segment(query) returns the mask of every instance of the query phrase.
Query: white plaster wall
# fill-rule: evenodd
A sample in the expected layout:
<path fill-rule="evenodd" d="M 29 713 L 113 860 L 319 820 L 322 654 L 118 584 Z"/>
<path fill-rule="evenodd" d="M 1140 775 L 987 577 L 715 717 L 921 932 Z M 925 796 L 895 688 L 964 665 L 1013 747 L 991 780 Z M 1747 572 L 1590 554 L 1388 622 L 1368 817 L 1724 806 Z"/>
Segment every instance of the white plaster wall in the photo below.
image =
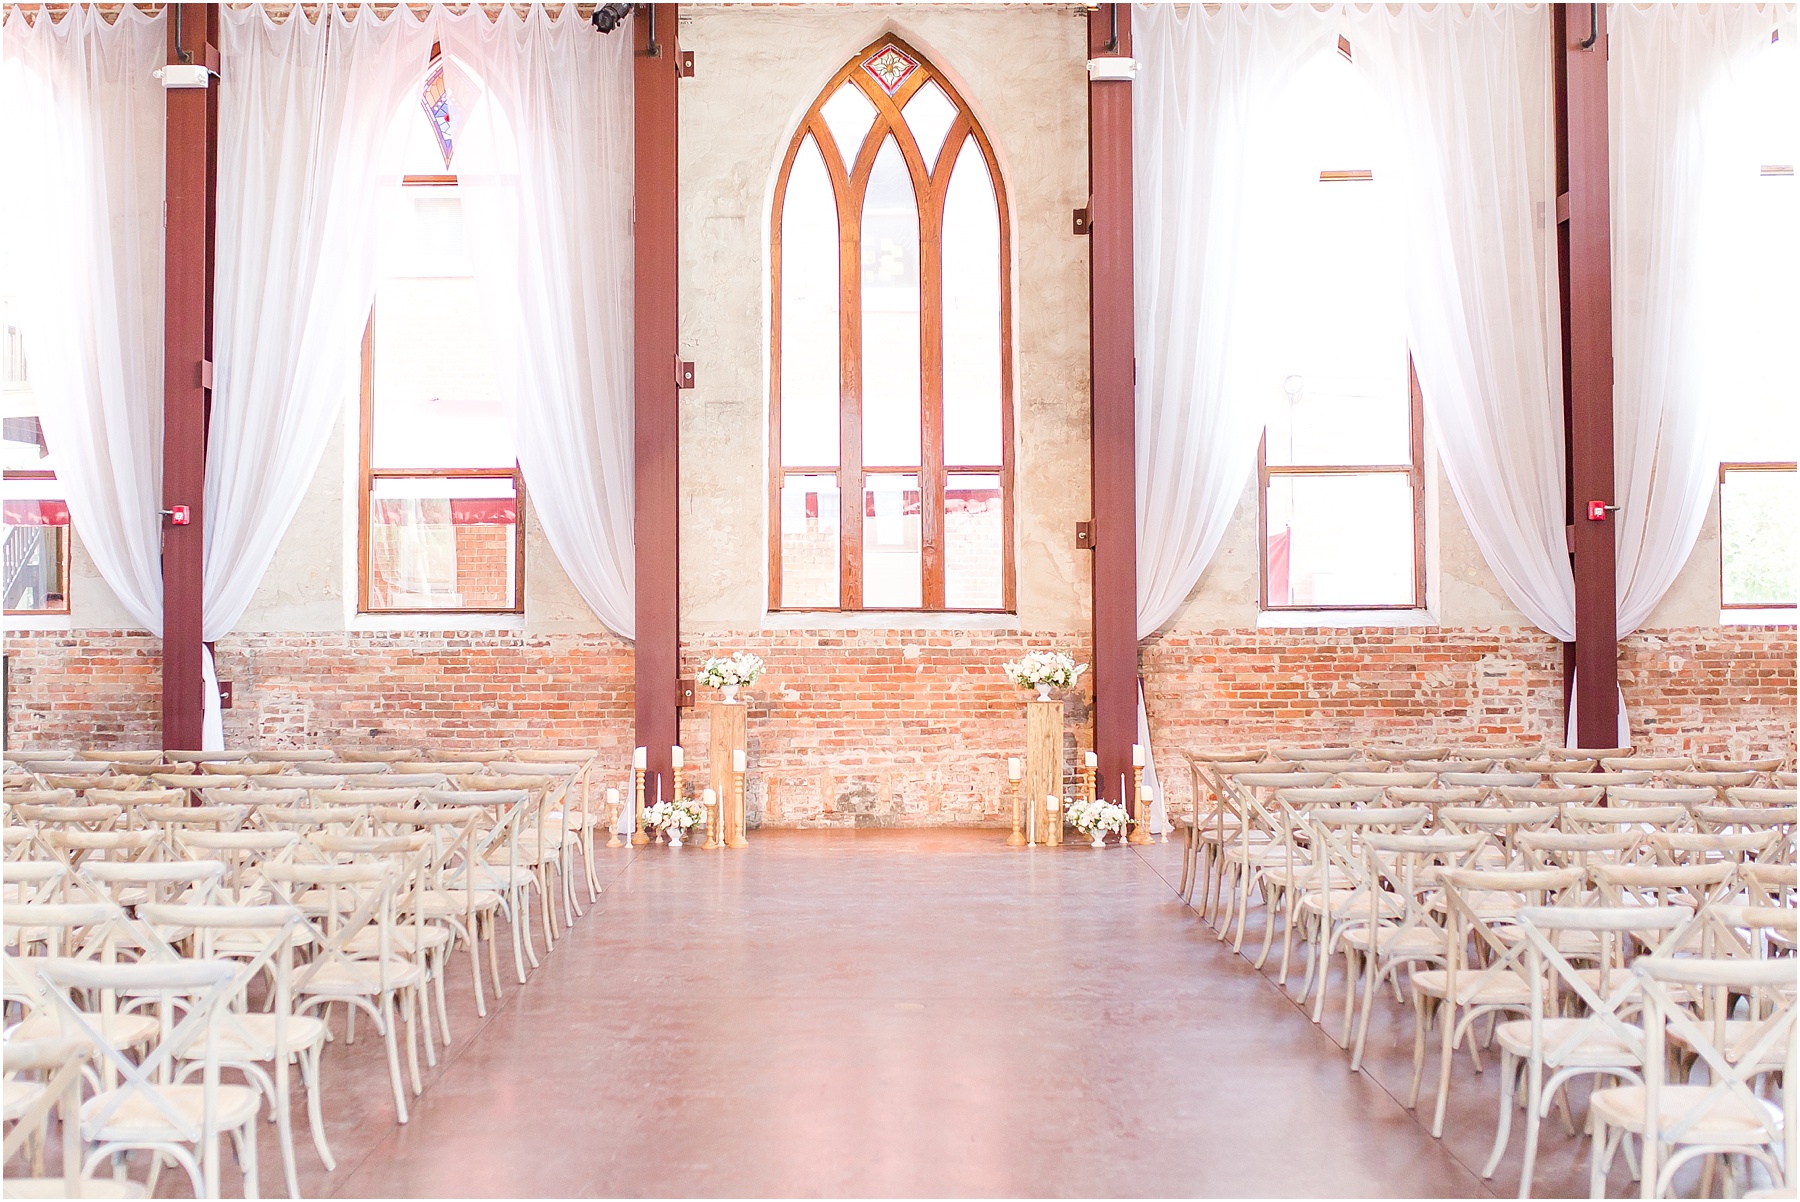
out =
<path fill-rule="evenodd" d="M 1087 244 L 1071 232 L 1071 212 L 1086 202 L 1085 24 L 1073 6 L 922 5 L 693 7 L 682 16 L 681 45 L 697 54 L 697 75 L 681 84 L 682 346 L 697 365 L 697 386 L 681 398 L 681 594 L 683 630 L 751 629 L 763 624 L 767 598 L 767 411 L 770 217 L 775 176 L 798 122 L 826 82 L 853 55 L 886 31 L 900 35 L 951 77 L 977 114 L 995 145 L 1011 206 L 1015 279 L 1015 495 L 1019 625 L 1031 630 L 1085 628 L 1089 591 L 1087 556 L 1074 548 L 1074 523 L 1088 517 Z"/>

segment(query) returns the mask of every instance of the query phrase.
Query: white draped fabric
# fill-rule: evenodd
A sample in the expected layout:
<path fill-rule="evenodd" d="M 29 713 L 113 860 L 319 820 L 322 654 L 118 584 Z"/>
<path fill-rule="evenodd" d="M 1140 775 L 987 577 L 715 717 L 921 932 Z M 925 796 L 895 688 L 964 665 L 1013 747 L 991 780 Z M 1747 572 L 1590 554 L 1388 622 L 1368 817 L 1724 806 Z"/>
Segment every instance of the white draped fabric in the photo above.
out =
<path fill-rule="evenodd" d="M 627 640 L 635 634 L 634 565 L 632 274 L 633 87 L 630 31 L 598 35 L 570 4 L 555 17 L 536 5 L 523 16 L 508 7 L 492 22 L 473 6 L 460 15 L 434 12 L 443 52 L 457 69 L 450 72 L 456 173 L 462 194 L 470 249 L 495 345 L 498 378 L 513 411 L 519 458 L 529 495 L 552 549 L 597 618 Z"/>
<path fill-rule="evenodd" d="M 1138 4 L 1132 9 L 1133 49 L 1141 67 L 1133 88 L 1137 391 L 1138 637 L 1150 636 L 1175 614 L 1216 550 L 1254 464 L 1265 414 L 1232 387 L 1241 370 L 1244 339 L 1255 318 L 1243 303 L 1246 283 L 1255 273 L 1255 247 L 1240 234 L 1255 206 L 1256 117 L 1307 58 L 1329 43 L 1340 18 L 1308 6 L 1225 5 L 1215 9 Z"/>
<path fill-rule="evenodd" d="M 204 633 L 209 642 L 228 634 L 248 607 L 319 466 L 320 458 L 358 377 L 357 347 L 374 297 L 376 229 L 382 191 L 399 187 L 402 147 L 394 115 L 422 78 L 431 46 L 430 28 L 401 5 L 384 21 L 365 5 L 352 17 L 334 6 L 310 22 L 298 8 L 280 22 L 261 6 L 224 9 L 222 17 L 214 390 L 208 450 Z"/>
<path fill-rule="evenodd" d="M 1713 322 L 1729 318 L 1744 296 L 1733 275 L 1747 256 L 1768 254 L 1767 239 L 1793 238 L 1794 210 L 1780 229 L 1755 220 L 1747 192 L 1765 186 L 1755 161 L 1733 161 L 1733 133 L 1755 123 L 1730 110 L 1741 84 L 1781 18 L 1792 36 L 1795 6 L 1717 4 L 1701 6 L 1609 6 L 1612 221 L 1614 291 L 1615 453 L 1620 638 L 1641 626 L 1684 568 L 1706 518 L 1717 481 L 1718 454 L 1709 393 L 1725 381 L 1734 350 L 1717 337 Z M 1778 102 L 1790 115 L 1800 110 L 1800 87 L 1790 69 Z M 1793 164 L 1796 148 L 1790 144 L 1778 161 Z M 1766 308 L 1774 298 L 1756 296 L 1752 302 Z"/>
<path fill-rule="evenodd" d="M 1477 544 L 1508 596 L 1537 625 L 1563 642 L 1574 638 L 1574 585 L 1565 540 L 1564 452 L 1555 228 L 1555 189 L 1550 24 L 1547 6 L 1408 6 L 1395 12 L 1378 5 L 1349 26 L 1357 62 L 1382 96 L 1395 125 L 1391 160 L 1376 169 L 1393 181 L 1406 235 L 1401 239 L 1409 345 L 1444 471 Z"/>
<path fill-rule="evenodd" d="M 166 60 L 166 20 L 126 5 L 110 23 L 94 7 L 74 7 L 58 20 L 10 5 L 0 37 L 0 231 L 0 290 L 18 299 L 30 376 L 73 525 L 100 574 L 135 622 L 154 634 L 161 634 L 160 494 L 162 465 L 164 97 L 153 71 Z"/>

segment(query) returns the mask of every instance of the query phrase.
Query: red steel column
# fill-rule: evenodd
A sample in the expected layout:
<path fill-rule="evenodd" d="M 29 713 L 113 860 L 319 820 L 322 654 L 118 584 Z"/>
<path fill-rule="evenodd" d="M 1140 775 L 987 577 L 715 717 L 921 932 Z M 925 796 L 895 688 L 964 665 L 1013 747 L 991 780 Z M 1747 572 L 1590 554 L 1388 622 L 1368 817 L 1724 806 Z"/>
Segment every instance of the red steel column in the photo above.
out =
<path fill-rule="evenodd" d="M 1614 518 L 1610 509 L 1597 521 L 1589 517 L 1590 502 L 1614 503 L 1613 361 L 1606 5 L 1558 4 L 1553 11 L 1553 35 L 1556 45 L 1559 201 L 1559 254 L 1562 282 L 1564 371 L 1572 559 L 1575 581 L 1574 710 L 1582 743 L 1593 748 L 1615 743 L 1618 717 L 1617 584 Z"/>
<path fill-rule="evenodd" d="M 1121 779 L 1132 780 L 1131 748 L 1137 739 L 1138 664 L 1135 495 L 1134 310 L 1132 168 L 1132 84 L 1126 80 L 1089 82 L 1091 466 L 1094 545 L 1092 562 L 1094 730 L 1102 796 L 1120 800 Z M 1088 42 L 1089 57 L 1131 56 L 1129 4 L 1107 4 L 1089 13 Z"/>
<path fill-rule="evenodd" d="M 162 738 L 165 749 L 199 749 L 203 717 L 202 638 L 205 442 L 211 350 L 211 318 L 217 136 L 216 87 L 166 91 L 165 344 L 162 556 L 164 600 L 163 635 Z M 172 4 L 169 19 L 170 61 L 214 65 L 218 9 L 210 4 Z M 187 522 L 176 525 L 177 507 L 186 507 Z"/>
<path fill-rule="evenodd" d="M 654 802 L 661 781 L 663 798 L 673 797 L 669 750 L 678 740 L 678 384 L 678 139 L 677 4 L 639 5 L 633 19 L 635 147 L 635 563 L 636 581 L 635 697 L 636 743 L 648 750 L 647 796 Z"/>

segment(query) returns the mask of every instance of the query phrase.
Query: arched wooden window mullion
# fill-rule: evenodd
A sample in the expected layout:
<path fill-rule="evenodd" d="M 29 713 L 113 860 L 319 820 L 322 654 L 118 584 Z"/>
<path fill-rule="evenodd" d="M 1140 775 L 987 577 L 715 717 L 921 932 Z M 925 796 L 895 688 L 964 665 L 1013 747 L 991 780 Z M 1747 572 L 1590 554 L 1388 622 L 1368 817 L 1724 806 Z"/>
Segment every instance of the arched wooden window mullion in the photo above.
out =
<path fill-rule="evenodd" d="M 799 125 L 782 163 L 773 203 L 772 269 L 770 604 L 772 608 L 898 608 L 982 610 L 1013 610 L 1010 246 L 1004 188 L 993 151 L 956 89 L 921 57 L 896 39 L 884 38 L 864 50 L 832 78 Z M 825 178 L 811 165 L 809 211 L 825 222 L 823 183 L 828 182 L 837 223 L 837 464 L 788 462 L 783 423 L 784 341 L 795 329 L 783 313 L 788 250 L 783 235 L 796 166 L 802 154 L 816 154 Z M 997 291 L 995 362 L 989 365 L 999 382 L 996 396 L 991 380 L 970 393 L 965 367 L 963 396 L 992 397 L 997 413 L 978 402 L 976 410 L 998 420 L 996 463 L 946 463 L 946 286 L 944 247 L 946 208 L 966 146 L 978 148 L 998 232 L 994 284 L 958 292 L 964 308 Z M 902 420 L 902 437 L 910 441 L 913 420 L 892 407 L 908 386 L 892 374 L 863 379 L 872 349 L 865 337 L 885 339 L 886 368 L 895 369 L 911 360 L 891 339 L 913 337 L 909 320 L 895 326 L 892 314 L 905 314 L 912 301 L 864 278 L 863 259 L 871 184 L 890 137 L 910 187 L 917 246 L 910 228 L 897 252 L 883 233 L 880 278 L 886 279 L 890 252 L 913 258 L 917 292 L 917 463 L 894 443 L 873 468 L 864 459 L 882 446 L 882 425 L 875 426 L 865 447 L 870 403 L 891 433 Z M 810 592 L 800 600 L 783 595 L 783 539 L 792 512 L 782 490 L 790 477 L 811 479 L 806 489 L 830 487 L 823 476 L 837 479 L 836 597 L 819 594 L 819 579 L 806 578 Z M 895 559 L 883 559 L 885 599 L 867 595 L 864 567 L 872 546 L 864 542 L 865 512 L 883 513 L 905 530 L 916 517 L 917 605 L 894 603 Z M 962 564 L 954 569 L 958 587 L 948 588 L 946 497 L 949 478 L 959 471 L 958 511 L 994 516 L 960 520 Z M 937 140 L 930 163 L 906 109 L 928 85 L 926 136 Z M 872 334 L 863 314 L 871 286 L 885 291 L 888 318 Z M 817 425 L 819 359 L 812 358 L 803 395 Z M 891 52 L 905 67 L 892 93 L 875 65 Z M 803 317 L 822 346 L 816 277 Z M 886 220 L 892 229 L 899 177 L 885 170 Z M 805 494 L 805 520 L 819 522 L 819 491 Z M 807 261 L 816 273 L 822 245 L 815 236 L 808 244 Z M 815 460 L 824 446 L 815 438 L 802 440 Z M 888 387 L 871 402 L 868 389 L 886 380 Z M 821 544 L 816 541 L 802 549 L 816 562 Z M 851 155 L 840 135 L 861 139 Z M 835 114 L 827 110 L 834 98 L 846 98 Z"/>

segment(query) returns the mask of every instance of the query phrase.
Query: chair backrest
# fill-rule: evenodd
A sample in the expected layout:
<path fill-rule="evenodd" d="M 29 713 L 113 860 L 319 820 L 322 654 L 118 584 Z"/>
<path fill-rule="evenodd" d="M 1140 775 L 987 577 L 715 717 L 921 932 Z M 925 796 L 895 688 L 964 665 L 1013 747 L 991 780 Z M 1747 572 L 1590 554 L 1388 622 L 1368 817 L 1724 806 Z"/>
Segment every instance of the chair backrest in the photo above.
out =
<path fill-rule="evenodd" d="M 1552 748 L 1549 753 L 1553 757 L 1560 756 L 1572 759 L 1585 759 L 1597 761 L 1609 758 L 1620 759 L 1632 757 L 1634 749 L 1630 747 L 1598 748 L 1570 748 Z"/>
<path fill-rule="evenodd" d="M 70 788 L 57 788 L 53 789 L 7 789 L 3 798 L 7 804 L 17 806 L 23 805 L 28 806 L 69 807 L 78 804 L 77 790 Z"/>
<path fill-rule="evenodd" d="M 201 750 L 166 750 L 162 753 L 164 761 L 171 764 L 227 763 L 233 761 L 248 760 L 249 750 L 236 749 L 207 751 Z"/>
<path fill-rule="evenodd" d="M 384 776 L 382 787 L 335 788 L 320 790 L 312 795 L 313 803 L 320 806 L 392 806 L 409 804 L 417 800 L 420 790 L 412 787 L 387 787 L 386 783 L 392 776 Z"/>
<path fill-rule="evenodd" d="M 1439 784 L 1448 787 L 1474 787 L 1486 789 L 1497 789 L 1505 787 L 1528 787 L 1536 785 L 1541 779 L 1536 774 L 1522 773 L 1480 771 L 1476 772 L 1446 772 L 1439 774 Z"/>
<path fill-rule="evenodd" d="M 1383 796 L 1380 787 L 1295 787 L 1277 789 L 1276 794 L 1277 801 L 1296 809 L 1320 806 L 1366 806 L 1376 802 Z"/>
<path fill-rule="evenodd" d="M 254 776 L 275 775 L 285 772 L 289 766 L 284 762 L 254 762 L 247 760 L 232 760 L 221 762 L 206 761 L 199 764 L 200 773 L 210 774 L 256 777 Z"/>
<path fill-rule="evenodd" d="M 1677 866 L 1632 864 L 1624 865 L 1593 864 L 1589 870 L 1604 905 L 1681 905 L 1691 909 L 1722 900 L 1728 893 L 1735 874 L 1735 865 L 1727 863 Z"/>
<path fill-rule="evenodd" d="M 1778 757 L 1767 757 L 1758 759 L 1736 760 L 1700 758 L 1697 763 L 1698 770 L 1708 772 L 1734 772 L 1772 773 L 1782 768 L 1784 761 Z"/>
<path fill-rule="evenodd" d="M 1547 830 L 1520 831 L 1513 844 L 1531 866 L 1543 868 L 1588 868 L 1593 862 L 1609 863 L 1629 862 L 1642 838 L 1642 833 L 1634 829 L 1579 832 Z"/>
<path fill-rule="evenodd" d="M 336 752 L 328 748 L 317 749 L 264 749 L 252 750 L 247 757 L 252 762 L 267 762 L 296 764 L 307 763 L 328 762 L 336 758 Z"/>
<path fill-rule="evenodd" d="M 1484 760 L 1490 763 L 1503 762 L 1514 759 L 1533 760 L 1544 757 L 1544 748 L 1541 746 L 1501 747 L 1470 746 L 1453 749 L 1449 759 L 1467 761 Z"/>
<path fill-rule="evenodd" d="M 1617 806 L 1681 806 L 1689 808 L 1717 801 L 1711 790 L 1687 788 L 1632 786 L 1615 786 L 1607 790 L 1608 801 Z"/>
<path fill-rule="evenodd" d="M 1447 827 L 1455 829 L 1481 829 L 1497 831 L 1511 831 L 1516 829 L 1552 826 L 1560 819 L 1560 809 L 1554 805 L 1526 805 L 1524 806 L 1492 807 L 1444 806 L 1439 811 L 1439 820 Z"/>
<path fill-rule="evenodd" d="M 443 788 L 448 787 L 449 776 L 440 772 L 404 772 L 392 769 L 389 774 L 381 776 L 378 788 Z"/>
<path fill-rule="evenodd" d="M 1551 779 L 1555 785 L 1566 788 L 1576 788 L 1590 786 L 1606 787 L 1643 785 L 1655 779 L 1656 773 L 1641 771 L 1588 771 L 1584 772 L 1564 772 L 1552 774 Z"/>
<path fill-rule="evenodd" d="M 278 790 L 301 789 L 311 791 L 323 791 L 343 788 L 347 780 L 345 776 L 288 772 L 276 775 L 252 776 L 247 782 L 248 788 L 260 790 Z"/>
<path fill-rule="evenodd" d="M 1331 761 L 1348 760 L 1358 758 L 1357 750 L 1348 746 L 1337 746 L 1307 747 L 1270 747 L 1269 752 L 1271 759 L 1301 762 L 1308 761 Z"/>
<path fill-rule="evenodd" d="M 1792 828 L 1796 821 L 1796 806 L 1772 806 L 1752 807 L 1708 805 L 1695 807 L 1693 813 L 1697 823 L 1703 831 L 1753 830 L 1777 828 Z"/>
<path fill-rule="evenodd" d="M 390 764 L 382 761 L 366 762 L 341 760 L 313 765 L 319 772 L 329 775 L 360 778 L 390 774 L 392 770 Z"/>
<path fill-rule="evenodd" d="M 1614 757 L 1601 757 L 1601 767 L 1610 770 L 1639 771 L 1658 773 L 1690 770 L 1693 766 L 1690 760 L 1684 757 L 1640 757 L 1636 756 Z"/>
<path fill-rule="evenodd" d="M 1387 789 L 1388 799 L 1397 805 L 1410 806 L 1477 806 L 1485 795 L 1481 788 L 1423 788 L 1402 786 Z"/>
<path fill-rule="evenodd" d="M 1759 830 L 1727 833 L 1712 833 L 1672 831 L 1654 832 L 1648 837 L 1648 844 L 1659 863 L 1668 866 L 1715 863 L 1736 863 L 1770 856 L 1786 838 L 1781 830 Z"/>
<path fill-rule="evenodd" d="M 1476 996 L 1488 983 L 1519 972 L 1526 941 L 1501 935 L 1502 928 L 1515 925 L 1519 909 L 1567 905 L 1574 900 L 1586 875 L 1581 869 L 1499 869 L 1449 868 L 1441 874 L 1446 912 L 1444 955 L 1450 997 Z M 1472 981 L 1459 983 L 1458 976 L 1465 973 Z"/>
<path fill-rule="evenodd" d="M 1730 804 L 1744 806 L 1777 806 L 1794 807 L 1800 799 L 1793 788 L 1772 788 L 1730 787 L 1725 790 L 1726 799 Z"/>
<path fill-rule="evenodd" d="M 140 908 L 140 916 L 154 927 L 191 931 L 196 959 L 233 964 L 236 976 L 218 1020 L 235 1048 L 247 1049 L 254 1060 L 270 1060 L 287 1045 L 286 1032 L 292 1012 L 293 943 L 306 926 L 305 916 L 291 905 L 148 905 Z M 272 1032 L 241 1021 L 240 1013 L 248 1008 L 252 986 L 267 973 L 274 977 L 264 995 L 273 1018 Z"/>
<path fill-rule="evenodd" d="M 163 862 L 114 862 L 89 860 L 77 871 L 77 880 L 90 885 L 96 894 L 121 904 L 153 904 L 180 899 L 202 904 L 211 903 L 226 872 L 226 864 L 215 860 L 182 860 Z"/>
<path fill-rule="evenodd" d="M 1569 805 L 1562 807 L 1562 826 L 1567 831 L 1583 831 L 1628 827 L 1645 829 L 1674 827 L 1686 823 L 1690 812 L 1679 806 L 1629 806 L 1625 807 Z"/>
<path fill-rule="evenodd" d="M 1488 774 L 1496 761 L 1492 759 L 1459 759 L 1453 758 L 1435 762 L 1421 761 L 1409 762 L 1403 766 L 1410 770 L 1423 770 L 1429 765 L 1434 765 L 1437 769 L 1440 777 L 1446 774 L 1467 775 Z M 1534 783 L 1538 778 L 1532 773 L 1529 783 Z"/>
<path fill-rule="evenodd" d="M 1741 787 L 1753 785 L 1759 773 L 1752 771 L 1691 771 L 1673 773 L 1670 780 L 1679 785 L 1720 790 L 1731 787 Z"/>
<path fill-rule="evenodd" d="M 1341 785 L 1355 787 L 1373 786 L 1378 789 L 1400 787 L 1428 787 L 1436 781 L 1436 774 L 1428 772 L 1396 771 L 1370 772 L 1354 771 L 1339 774 L 1337 779 Z"/>
<path fill-rule="evenodd" d="M 1590 805 L 1597 804 L 1604 795 L 1604 790 L 1597 787 L 1529 787 L 1503 786 L 1498 789 L 1499 796 L 1510 806 L 1539 806 Z"/>
<path fill-rule="evenodd" d="M 143 1102 L 189 1143 L 207 1139 L 216 1122 L 218 1080 L 217 1013 L 228 998 L 237 973 L 231 964 L 213 960 L 166 960 L 158 958 L 126 964 L 47 959 L 33 966 L 49 988 L 64 1036 L 87 1041 L 101 1055 L 105 1077 L 118 1083 L 83 1107 L 83 1127 L 104 1129 L 127 1104 Z M 102 1016 L 115 1013 L 120 993 L 137 1000 L 155 999 L 161 1030 L 155 1045 L 136 1061 L 106 1038 L 106 1023 L 79 1009 L 68 997 L 72 991 L 99 992 Z M 177 1058 L 191 1054 L 197 1046 L 203 1061 L 203 1106 L 199 1119 L 172 1100 L 165 1088 Z M 184 1011 L 179 1023 L 173 1018 L 177 1009 Z"/>
<path fill-rule="evenodd" d="M 1267 759 L 1235 762 L 1222 762 L 1212 765 L 1221 777 L 1230 778 L 1241 776 L 1254 776 L 1266 774 L 1290 774 L 1299 770 L 1297 764 L 1292 761 Z"/>
<path fill-rule="evenodd" d="M 294 986 L 300 991 L 316 980 L 328 980 L 337 975 L 360 979 L 355 963 L 359 958 L 376 962 L 375 987 L 384 992 L 391 987 L 390 964 L 393 956 L 395 900 L 404 868 L 387 860 L 338 864 L 289 863 L 264 865 L 260 872 L 275 903 L 296 908 L 306 915 L 312 958 L 298 972 Z M 373 949 L 352 946 L 366 929 L 376 933 Z"/>
<path fill-rule="evenodd" d="M 251 778 L 242 775 L 228 774 L 194 774 L 182 776 L 160 773 L 149 778 L 166 788 L 176 788 L 191 792 L 211 788 L 244 788 Z"/>
<path fill-rule="evenodd" d="M 1508 759 L 1506 765 L 1508 770 L 1519 773 L 1532 773 L 1544 778 L 1548 778 L 1560 773 L 1591 771 L 1596 765 L 1597 761 L 1589 759 L 1573 759 L 1552 758 L 1548 759 Z"/>
<path fill-rule="evenodd" d="M 1795 1115 L 1793 1082 L 1797 1071 L 1794 972 L 1792 961 L 1644 957 L 1634 964 L 1645 1001 L 1644 1027 L 1647 1038 L 1644 1111 L 1657 1126 L 1657 1136 L 1643 1139 L 1644 1194 L 1649 1197 L 1667 1196 L 1670 1181 L 1688 1157 L 1678 1152 L 1664 1165 L 1659 1163 L 1660 1144 L 1696 1144 L 1698 1152 L 1710 1142 L 1705 1131 L 1708 1121 L 1728 1107 L 1733 1128 L 1751 1119 L 1760 1127 L 1761 1143 L 1784 1148 L 1793 1166 Z M 1665 1052 L 1671 1037 L 1706 1066 L 1704 1094 L 1696 1084 L 1700 1075 L 1686 1070 L 1678 1081 L 1666 1077 L 1673 1067 Z M 1787 1082 L 1780 1108 L 1769 1104 L 1751 1088 L 1755 1079 L 1773 1070 L 1782 1072 Z M 1723 999 L 1734 993 L 1750 996 L 1752 1018 L 1726 1027 Z M 1674 1084 L 1687 1085 L 1680 1107 L 1664 1107 L 1662 1091 Z M 1700 1007 L 1713 1021 L 1690 1013 L 1689 998 L 1710 994 L 1716 1004 Z M 1734 1133 L 1734 1144 L 1756 1143 Z"/>
<path fill-rule="evenodd" d="M 234 830 L 242 826 L 249 809 L 240 805 L 205 805 L 201 806 L 147 806 L 137 812 L 142 820 L 166 829 L 203 829 Z"/>
<path fill-rule="evenodd" d="M 340 760 L 353 763 L 359 762 L 370 763 L 393 763 L 401 761 L 418 761 L 422 753 L 419 748 L 375 749 L 358 749 L 344 748 L 338 750 L 337 755 Z"/>
<path fill-rule="evenodd" d="M 1761 906 L 1778 906 L 1792 908 L 1796 903 L 1796 881 L 1797 867 L 1794 863 L 1780 864 L 1746 863 L 1739 867 L 1738 876 L 1752 905 Z"/>
<path fill-rule="evenodd" d="M 1374 758 L 1392 763 L 1405 763 L 1417 761 L 1442 761 L 1449 755 L 1450 749 L 1446 746 L 1417 748 L 1399 747 L 1375 747 L 1367 750 L 1367 754 Z"/>
<path fill-rule="evenodd" d="M 1609 1039 L 1626 1052 L 1635 1067 L 1643 1067 L 1646 1044 L 1643 1029 L 1626 1020 L 1627 1011 L 1635 1008 L 1641 994 L 1639 979 L 1630 967 L 1636 944 L 1648 946 L 1652 956 L 1672 956 L 1697 921 L 1692 910 L 1674 906 L 1576 907 L 1524 907 L 1517 912 L 1515 923 L 1526 939 L 1528 979 L 1532 982 L 1530 1015 L 1532 1055 L 1550 1069 L 1558 1068 L 1585 1050 L 1584 1045 Z M 1582 1003 L 1576 1018 L 1560 1023 L 1552 1036 L 1545 1027 L 1546 1008 L 1553 1017 L 1565 1009 L 1555 1001 L 1561 995 L 1572 995 Z M 1571 962 L 1571 955 L 1580 960 L 1581 969 Z"/>

